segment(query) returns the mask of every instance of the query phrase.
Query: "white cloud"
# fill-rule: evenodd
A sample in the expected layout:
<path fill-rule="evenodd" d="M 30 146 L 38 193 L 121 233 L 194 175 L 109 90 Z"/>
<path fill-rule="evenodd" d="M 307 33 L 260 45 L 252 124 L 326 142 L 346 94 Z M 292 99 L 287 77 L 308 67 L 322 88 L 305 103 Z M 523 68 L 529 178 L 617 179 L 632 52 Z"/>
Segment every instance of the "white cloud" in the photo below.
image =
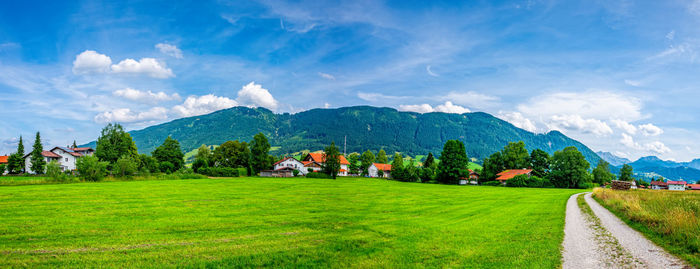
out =
<path fill-rule="evenodd" d="M 647 144 L 645 144 L 644 149 L 660 155 L 663 154 L 671 152 L 671 150 L 663 143 L 659 141 L 655 141 Z"/>
<path fill-rule="evenodd" d="M 462 105 L 474 108 L 481 108 L 493 106 L 499 99 L 498 97 L 483 94 L 472 91 L 462 92 L 452 91 L 447 94 L 443 96 L 438 98 L 438 100 L 443 101 L 450 101 L 460 105 Z"/>
<path fill-rule="evenodd" d="M 163 101 L 179 100 L 182 98 L 176 93 L 169 95 L 164 92 L 160 92 L 154 93 L 150 91 L 142 91 L 130 88 L 126 88 L 124 89 L 113 91 L 113 95 L 125 98 L 131 100 L 144 103 L 155 103 Z"/>
<path fill-rule="evenodd" d="M 161 53 L 174 57 L 178 59 L 182 59 L 183 57 L 182 51 L 174 45 L 167 44 L 163 43 L 160 43 L 155 45 L 155 46 Z"/>
<path fill-rule="evenodd" d="M 624 80 L 624 83 L 631 86 L 638 87 L 642 86 L 642 82 L 637 80 Z"/>
<path fill-rule="evenodd" d="M 435 73 L 431 70 L 431 65 L 427 65 L 426 68 L 427 73 L 431 76 L 436 77 L 440 76 L 439 75 Z"/>
<path fill-rule="evenodd" d="M 178 105 L 173 107 L 172 111 L 176 114 L 180 116 L 185 117 L 201 115 L 213 112 L 219 110 L 233 107 L 238 105 L 237 101 L 224 97 L 215 96 L 212 94 L 208 94 L 200 97 L 192 96 L 188 97 L 182 105 Z"/>
<path fill-rule="evenodd" d="M 428 113 L 436 111 L 434 109 L 431 105 L 427 104 L 421 104 L 419 105 L 400 105 L 398 110 L 403 111 L 407 111 L 421 113 Z"/>
<path fill-rule="evenodd" d="M 112 72 L 116 73 L 135 74 L 142 74 L 150 76 L 156 78 L 165 78 L 174 77 L 172 70 L 166 67 L 164 63 L 159 63 L 156 59 L 152 58 L 142 58 L 138 61 L 131 59 L 126 59 L 122 61 L 115 65 L 111 65 Z"/>
<path fill-rule="evenodd" d="M 164 120 L 168 118 L 168 109 L 161 107 L 154 107 L 149 110 L 142 112 L 135 112 L 128 108 L 122 108 L 103 112 L 95 116 L 94 120 L 99 123 L 118 122 L 126 123 L 159 120 Z"/>
<path fill-rule="evenodd" d="M 330 104 L 326 102 L 324 105 L 324 108 L 330 108 Z"/>
<path fill-rule="evenodd" d="M 499 112 L 497 117 L 506 121 L 510 123 L 519 128 L 532 132 L 536 132 L 537 129 L 534 123 L 529 119 L 525 117 L 519 112 Z"/>
<path fill-rule="evenodd" d="M 585 133 L 590 133 L 594 134 L 598 136 L 603 136 L 608 135 L 613 133 L 613 130 L 604 122 L 600 120 L 594 119 L 585 119 L 578 115 L 553 115 L 548 125 L 550 129 L 579 131 Z"/>
<path fill-rule="evenodd" d="M 263 107 L 273 110 L 276 110 L 278 106 L 278 101 L 274 99 L 274 98 L 267 89 L 262 88 L 262 86 L 253 82 L 251 82 L 243 87 L 238 93 L 238 98 L 236 99 L 240 104 L 248 106 Z"/>
<path fill-rule="evenodd" d="M 623 130 L 627 133 L 631 135 L 632 135 L 636 134 L 637 130 L 637 127 L 623 120 L 615 119 L 613 119 L 612 122 L 618 128 Z"/>
<path fill-rule="evenodd" d="M 639 149 L 640 147 L 640 145 L 634 141 L 633 137 L 625 133 L 622 133 L 622 138 L 620 141 L 624 146 L 635 149 Z"/>
<path fill-rule="evenodd" d="M 76 56 L 76 58 L 73 63 L 73 68 L 72 70 L 74 74 L 104 73 L 109 72 L 109 69 L 112 62 L 110 57 L 92 50 L 85 50 L 85 51 Z"/>
<path fill-rule="evenodd" d="M 646 136 L 657 136 L 663 133 L 663 130 L 660 128 L 650 123 L 647 124 L 639 125 L 639 130 Z"/>
<path fill-rule="evenodd" d="M 326 79 L 331 80 L 335 80 L 335 77 L 333 75 L 326 73 L 318 72 L 318 75 L 323 78 Z"/>
<path fill-rule="evenodd" d="M 605 91 L 590 91 L 586 92 L 567 92 L 548 94 L 543 95 L 532 98 L 526 103 L 521 104 L 517 106 L 518 110 L 527 116 L 533 117 L 538 116 L 545 118 L 551 117 L 557 115 L 578 115 L 583 118 L 600 119 L 608 119 L 613 115 L 620 120 L 632 121 L 644 118 L 641 112 L 641 101 L 635 97 L 627 96 Z"/>
<path fill-rule="evenodd" d="M 665 37 L 669 40 L 673 40 L 675 38 L 675 34 L 676 34 L 675 30 L 673 30 L 668 33 L 667 34 Z"/>

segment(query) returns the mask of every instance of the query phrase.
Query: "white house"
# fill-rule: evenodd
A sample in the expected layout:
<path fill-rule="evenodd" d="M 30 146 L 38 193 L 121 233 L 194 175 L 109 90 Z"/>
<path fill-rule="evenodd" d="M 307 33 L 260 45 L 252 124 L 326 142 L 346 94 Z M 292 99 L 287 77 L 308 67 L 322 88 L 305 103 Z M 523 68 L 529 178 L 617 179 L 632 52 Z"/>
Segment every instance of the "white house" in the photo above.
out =
<path fill-rule="evenodd" d="M 668 184 L 668 188 L 669 190 L 680 191 L 685 191 L 685 189 L 686 181 L 668 181 L 667 184 Z"/>
<path fill-rule="evenodd" d="M 322 166 L 325 162 L 324 153 L 320 152 L 321 153 L 310 153 L 305 156 L 303 162 L 307 167 L 311 167 L 314 171 L 320 171 Z M 338 175 L 341 176 L 348 176 L 349 166 L 350 162 L 349 164 L 348 160 L 342 155 L 339 156 L 340 162 L 340 169 Z M 315 163 L 319 166 L 317 167 L 311 163 Z"/>
<path fill-rule="evenodd" d="M 391 164 L 374 163 L 368 167 L 368 173 L 370 177 L 379 177 L 379 170 L 383 171 L 383 177 L 386 178 L 391 178 Z"/>
<path fill-rule="evenodd" d="M 275 171 L 285 169 L 297 170 L 301 173 L 299 174 L 305 175 L 308 173 L 308 169 L 306 169 L 304 164 L 300 161 L 292 157 L 287 157 L 279 161 L 274 164 L 274 169 Z"/>
<path fill-rule="evenodd" d="M 47 164 L 52 161 L 57 161 L 61 167 L 62 171 L 72 171 L 76 169 L 76 163 L 78 158 L 85 156 L 91 156 L 95 151 L 91 148 L 77 148 L 59 147 L 55 147 L 49 151 L 43 151 L 42 154 Z M 31 169 L 31 153 L 24 155 L 26 172 L 32 174 L 36 172 Z"/>
<path fill-rule="evenodd" d="M 656 190 L 661 190 L 666 189 L 668 188 L 668 184 L 666 182 L 660 181 L 653 181 L 649 184 L 651 185 L 651 189 Z"/>

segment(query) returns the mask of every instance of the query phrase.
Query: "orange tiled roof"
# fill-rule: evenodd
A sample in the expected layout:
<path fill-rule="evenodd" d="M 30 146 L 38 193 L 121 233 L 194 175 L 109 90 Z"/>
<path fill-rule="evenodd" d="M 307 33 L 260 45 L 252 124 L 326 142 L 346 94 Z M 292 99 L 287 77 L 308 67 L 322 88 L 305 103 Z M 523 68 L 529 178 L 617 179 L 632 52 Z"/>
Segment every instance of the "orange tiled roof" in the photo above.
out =
<path fill-rule="evenodd" d="M 309 153 L 305 159 L 307 161 L 314 161 L 318 163 L 325 163 L 324 153 Z M 342 165 L 347 165 L 351 164 L 347 160 L 343 155 L 339 155 L 340 163 Z"/>
<path fill-rule="evenodd" d="M 374 166 L 378 168 L 377 169 L 385 171 L 391 171 L 391 165 L 389 164 L 377 163 L 373 163 Z"/>
<path fill-rule="evenodd" d="M 700 184 L 688 184 L 687 186 L 692 190 L 700 190 Z"/>
<path fill-rule="evenodd" d="M 0 164 L 4 164 L 9 162 L 8 161 L 9 156 L 0 156 Z"/>
<path fill-rule="evenodd" d="M 496 180 L 501 181 L 503 181 L 511 179 L 518 175 L 524 175 L 532 173 L 532 169 L 512 169 L 510 170 L 506 170 L 502 172 L 497 174 L 498 178 L 496 178 Z"/>

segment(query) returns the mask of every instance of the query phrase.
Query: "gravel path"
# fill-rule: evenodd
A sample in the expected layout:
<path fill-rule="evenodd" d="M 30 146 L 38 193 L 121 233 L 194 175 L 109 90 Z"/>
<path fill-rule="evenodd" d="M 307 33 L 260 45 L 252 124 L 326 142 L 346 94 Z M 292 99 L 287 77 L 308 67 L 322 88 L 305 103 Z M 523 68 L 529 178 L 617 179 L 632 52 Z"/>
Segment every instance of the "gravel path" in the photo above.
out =
<path fill-rule="evenodd" d="M 577 202 L 577 197 L 582 194 L 571 195 L 567 203 L 565 226 L 565 234 L 562 253 L 563 259 L 562 268 L 679 268 L 692 268 L 679 259 L 671 255 L 645 238 L 639 233 L 628 226 L 590 197 L 592 193 L 586 193 L 584 198 L 589 207 L 580 208 Z"/>

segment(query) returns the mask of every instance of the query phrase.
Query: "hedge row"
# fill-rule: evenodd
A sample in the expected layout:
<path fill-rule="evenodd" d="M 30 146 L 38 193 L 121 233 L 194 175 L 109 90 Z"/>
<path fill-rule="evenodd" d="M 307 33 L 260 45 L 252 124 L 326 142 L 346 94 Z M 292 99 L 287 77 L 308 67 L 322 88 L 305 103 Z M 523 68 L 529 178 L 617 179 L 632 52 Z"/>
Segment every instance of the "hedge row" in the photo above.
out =
<path fill-rule="evenodd" d="M 197 173 L 209 176 L 216 177 L 238 177 L 240 176 L 240 172 L 239 168 L 219 167 L 202 167 L 197 170 Z M 241 169 L 245 170 L 245 167 Z"/>
<path fill-rule="evenodd" d="M 324 173 L 314 172 L 310 172 L 306 174 L 307 179 L 308 178 L 325 178 L 323 179 L 331 178 L 330 176 Z"/>

